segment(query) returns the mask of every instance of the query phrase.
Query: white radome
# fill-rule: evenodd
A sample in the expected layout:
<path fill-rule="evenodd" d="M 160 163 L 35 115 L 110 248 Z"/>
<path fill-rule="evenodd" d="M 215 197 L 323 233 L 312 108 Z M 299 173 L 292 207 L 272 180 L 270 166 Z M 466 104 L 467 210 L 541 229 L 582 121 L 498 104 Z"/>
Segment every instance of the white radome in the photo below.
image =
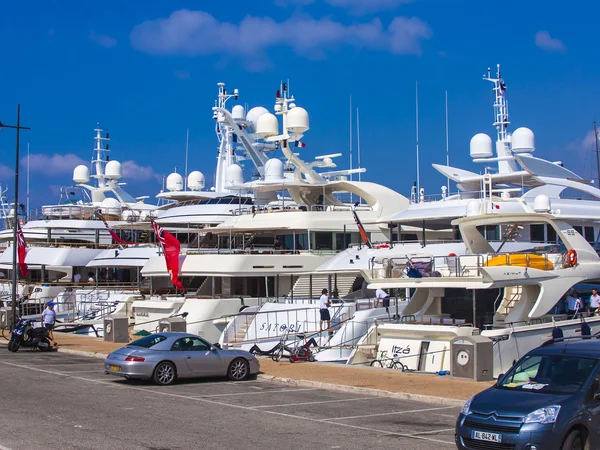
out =
<path fill-rule="evenodd" d="M 487 134 L 483 133 L 478 133 L 471 139 L 470 144 L 470 155 L 473 159 L 484 158 L 489 158 L 493 156 L 493 152 L 492 139 Z"/>
<path fill-rule="evenodd" d="M 286 125 L 289 130 L 295 133 L 303 133 L 309 129 L 309 117 L 307 112 L 304 108 L 300 107 L 295 107 L 287 112 Z"/>
<path fill-rule="evenodd" d="M 551 205 L 549 197 L 543 194 L 541 194 L 536 196 L 534 200 L 534 204 L 533 208 L 535 212 L 540 213 L 549 213 L 551 210 Z"/>
<path fill-rule="evenodd" d="M 232 109 L 232 118 L 237 121 L 242 121 L 246 119 L 245 108 L 241 105 L 235 105 Z"/>
<path fill-rule="evenodd" d="M 166 186 L 167 190 L 172 191 L 181 191 L 183 188 L 183 177 L 179 174 L 175 172 L 169 175 L 166 180 Z"/>
<path fill-rule="evenodd" d="M 511 140 L 511 148 L 514 153 L 532 153 L 535 149 L 535 139 L 533 131 L 526 127 L 522 127 L 517 129 L 512 133 Z"/>
<path fill-rule="evenodd" d="M 103 200 L 100 205 L 100 208 L 103 214 L 110 215 L 119 215 L 121 211 L 121 206 L 120 202 L 116 199 L 111 197 L 108 197 Z"/>
<path fill-rule="evenodd" d="M 237 164 L 231 164 L 226 170 L 226 186 L 230 186 L 239 185 L 243 184 L 244 180 L 243 179 L 243 171 L 241 167 Z"/>
<path fill-rule="evenodd" d="M 470 201 L 469 201 L 466 207 L 466 216 L 469 217 L 476 216 L 481 214 L 481 202 L 478 200 L 472 200 Z"/>
<path fill-rule="evenodd" d="M 188 176 L 188 182 L 187 184 L 189 189 L 193 191 L 198 191 L 202 190 L 205 186 L 205 177 L 202 172 L 198 171 L 192 171 Z"/>
<path fill-rule="evenodd" d="M 283 179 L 284 169 L 283 163 L 280 159 L 276 158 L 271 158 L 266 162 L 265 167 L 265 182 L 279 182 Z"/>
<path fill-rule="evenodd" d="M 263 115 L 268 113 L 268 109 L 258 106 L 260 107 L 255 107 L 249 110 L 246 116 L 246 120 L 250 125 L 251 130 L 254 132 L 258 119 Z"/>
<path fill-rule="evenodd" d="M 256 134 L 263 138 L 267 138 L 278 134 L 278 129 L 279 127 L 277 117 L 272 114 L 268 113 L 261 116 L 258 120 L 256 124 Z"/>
<path fill-rule="evenodd" d="M 105 170 L 105 174 L 107 178 L 117 180 L 115 179 L 120 179 L 122 176 L 122 167 L 120 162 L 116 160 L 110 160 L 106 165 Z"/>
<path fill-rule="evenodd" d="M 90 172 L 88 167 L 84 165 L 79 165 L 74 169 L 73 174 L 73 181 L 78 184 L 84 184 L 89 182 L 90 178 Z"/>

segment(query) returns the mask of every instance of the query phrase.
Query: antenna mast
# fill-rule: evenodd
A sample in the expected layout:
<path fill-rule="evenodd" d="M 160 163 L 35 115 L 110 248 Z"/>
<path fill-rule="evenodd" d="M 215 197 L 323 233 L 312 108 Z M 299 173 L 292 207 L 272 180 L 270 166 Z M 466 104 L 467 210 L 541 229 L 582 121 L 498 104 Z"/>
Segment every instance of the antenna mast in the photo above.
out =
<path fill-rule="evenodd" d="M 188 168 L 188 160 L 189 140 L 189 128 L 187 128 L 186 137 L 186 141 L 185 162 L 185 169 L 184 178 L 185 182 L 184 186 L 184 190 L 187 189 Z"/>
<path fill-rule="evenodd" d="M 103 130 L 99 128 L 99 123 L 97 124 L 98 128 L 94 130 L 96 132 L 95 141 L 94 156 L 93 154 L 92 164 L 95 165 L 95 174 L 92 176 L 97 179 L 98 185 L 100 187 L 106 187 L 106 181 L 104 171 L 104 167 L 107 162 L 103 152 L 109 152 L 109 147 L 108 143 L 104 149 L 102 146 L 104 141 L 110 141 L 109 135 L 108 131 L 104 137 L 102 134 Z"/>
<path fill-rule="evenodd" d="M 357 139 L 357 168 L 361 169 L 361 159 L 360 138 L 360 130 L 359 113 L 359 109 L 357 106 L 356 111 L 356 117 Z M 361 172 L 359 172 L 358 175 L 358 180 L 360 183 L 361 179 Z"/>
<path fill-rule="evenodd" d="M 420 195 L 420 172 L 419 151 L 419 114 L 418 91 L 418 81 L 416 81 L 416 154 L 417 176 L 417 195 Z"/>
<path fill-rule="evenodd" d="M 446 142 L 446 161 L 448 167 L 450 165 L 449 158 L 449 131 L 448 108 L 448 92 L 446 89 L 445 96 L 445 120 Z M 450 190 L 450 179 L 448 176 L 447 181 L 447 185 L 448 193 Z"/>
<path fill-rule="evenodd" d="M 600 186 L 600 152 L 598 138 L 598 134 L 597 125 L 596 121 L 593 122 L 594 128 L 594 138 L 596 151 L 597 161 L 598 179 L 598 183 Z"/>

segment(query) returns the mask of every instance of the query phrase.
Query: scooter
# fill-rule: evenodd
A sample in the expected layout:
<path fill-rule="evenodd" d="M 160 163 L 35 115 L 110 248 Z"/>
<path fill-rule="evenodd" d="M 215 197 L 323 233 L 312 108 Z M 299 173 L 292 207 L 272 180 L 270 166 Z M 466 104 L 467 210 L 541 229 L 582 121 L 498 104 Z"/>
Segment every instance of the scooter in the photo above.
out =
<path fill-rule="evenodd" d="M 8 345 L 8 350 L 12 352 L 17 352 L 20 347 L 27 347 L 33 350 L 48 351 L 52 351 L 48 332 L 45 327 L 39 327 L 33 328 L 33 320 L 19 319 L 15 327 L 12 332 Z"/>

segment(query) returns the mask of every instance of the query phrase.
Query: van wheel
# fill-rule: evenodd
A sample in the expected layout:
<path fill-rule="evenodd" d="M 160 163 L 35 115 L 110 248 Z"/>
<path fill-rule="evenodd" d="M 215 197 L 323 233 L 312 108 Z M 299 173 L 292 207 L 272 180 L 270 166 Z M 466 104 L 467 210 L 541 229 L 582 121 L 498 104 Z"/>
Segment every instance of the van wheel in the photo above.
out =
<path fill-rule="evenodd" d="M 570 431 L 565 440 L 562 446 L 562 450 L 589 450 L 589 446 L 587 442 L 587 437 L 584 431 L 577 429 L 575 429 Z"/>

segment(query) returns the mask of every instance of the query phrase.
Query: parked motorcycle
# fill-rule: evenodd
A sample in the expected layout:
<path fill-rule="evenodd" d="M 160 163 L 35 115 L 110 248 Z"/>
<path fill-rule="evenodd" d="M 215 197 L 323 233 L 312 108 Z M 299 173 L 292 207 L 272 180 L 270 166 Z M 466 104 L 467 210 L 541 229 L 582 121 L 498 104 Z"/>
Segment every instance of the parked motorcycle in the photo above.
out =
<path fill-rule="evenodd" d="M 48 332 L 45 327 L 33 327 L 34 320 L 19 319 L 15 327 L 12 332 L 8 345 L 8 350 L 12 352 L 17 352 L 20 347 L 30 348 L 33 350 L 48 351 L 52 350 Z"/>

